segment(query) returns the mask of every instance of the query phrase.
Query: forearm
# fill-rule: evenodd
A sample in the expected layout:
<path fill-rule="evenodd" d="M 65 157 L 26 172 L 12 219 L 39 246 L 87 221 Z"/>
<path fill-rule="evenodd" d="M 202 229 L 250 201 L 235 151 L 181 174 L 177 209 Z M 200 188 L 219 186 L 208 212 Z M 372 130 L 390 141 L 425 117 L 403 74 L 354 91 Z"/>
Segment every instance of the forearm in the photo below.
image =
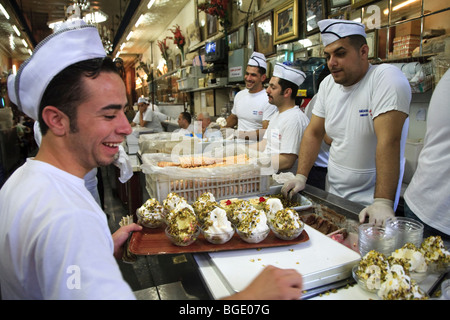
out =
<path fill-rule="evenodd" d="M 307 127 L 307 129 L 301 141 L 298 159 L 298 165 L 297 174 L 301 174 L 307 177 L 316 160 L 320 150 L 320 148 L 323 138 L 317 135 L 313 135 Z"/>
<path fill-rule="evenodd" d="M 248 131 L 237 131 L 238 133 L 238 138 L 241 139 L 257 141 L 261 140 L 263 138 L 265 131 L 265 129 L 258 129 L 260 130 Z"/>
<path fill-rule="evenodd" d="M 272 158 L 272 163 L 274 163 L 274 161 L 278 161 L 278 170 L 284 170 L 289 169 L 294 165 L 296 158 L 297 160 L 297 155 L 293 154 L 277 154 L 279 155 L 274 155 Z"/>
<path fill-rule="evenodd" d="M 376 181 L 374 198 L 382 198 L 391 200 L 395 200 L 395 197 L 399 180 L 400 166 L 400 141 L 390 143 L 378 143 L 376 151 Z"/>

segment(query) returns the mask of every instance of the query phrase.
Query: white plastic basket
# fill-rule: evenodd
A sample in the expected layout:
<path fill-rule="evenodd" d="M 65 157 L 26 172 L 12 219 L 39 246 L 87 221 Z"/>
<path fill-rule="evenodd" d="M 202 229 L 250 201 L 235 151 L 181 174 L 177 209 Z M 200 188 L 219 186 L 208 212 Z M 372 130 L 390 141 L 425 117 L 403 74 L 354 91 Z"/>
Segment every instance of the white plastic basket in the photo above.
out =
<path fill-rule="evenodd" d="M 178 179 L 168 176 L 153 174 L 146 174 L 146 188 L 149 196 L 156 199 L 161 202 L 165 199 L 169 193 L 174 192 L 183 197 L 189 202 L 193 202 L 205 192 L 211 192 L 217 200 L 229 198 L 248 196 L 268 192 L 269 188 L 269 176 L 260 176 L 258 172 L 254 172 L 253 176 L 248 174 L 244 177 L 214 178 Z"/>
<path fill-rule="evenodd" d="M 270 185 L 269 176 L 261 174 L 261 169 L 252 162 L 212 168 L 207 168 L 185 169 L 177 167 L 170 167 L 162 168 L 155 165 L 158 161 L 169 159 L 170 155 L 158 154 L 142 154 L 143 165 L 141 167 L 142 171 L 145 175 L 147 191 L 150 197 L 163 201 L 169 193 L 174 192 L 183 197 L 189 202 L 193 202 L 205 192 L 211 192 L 217 200 L 228 198 L 248 196 L 255 195 L 268 192 Z"/>

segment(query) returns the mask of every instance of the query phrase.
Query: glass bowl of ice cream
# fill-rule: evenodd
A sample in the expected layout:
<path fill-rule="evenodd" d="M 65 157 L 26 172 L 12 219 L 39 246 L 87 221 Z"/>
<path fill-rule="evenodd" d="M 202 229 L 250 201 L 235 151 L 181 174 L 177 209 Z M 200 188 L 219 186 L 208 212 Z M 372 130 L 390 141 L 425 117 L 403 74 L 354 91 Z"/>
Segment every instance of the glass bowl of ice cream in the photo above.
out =
<path fill-rule="evenodd" d="M 266 238 L 270 231 L 270 229 L 267 223 L 267 218 L 265 212 L 262 210 L 253 209 L 241 215 L 238 223 L 236 226 L 236 231 L 242 240 L 248 243 L 258 243 L 262 241 Z"/>
<path fill-rule="evenodd" d="M 200 228 L 198 227 L 198 223 L 197 218 L 193 210 L 188 204 L 184 206 L 176 207 L 167 217 L 166 221 L 167 225 L 165 232 L 167 236 L 172 242 L 174 244 L 178 246 L 187 246 L 191 244 L 196 241 L 200 232 Z"/>
<path fill-rule="evenodd" d="M 207 241 L 213 244 L 222 244 L 228 242 L 233 236 L 235 231 L 231 223 L 227 218 L 226 211 L 218 207 L 217 207 L 211 211 L 209 215 L 206 219 L 201 229 L 203 235 Z"/>
<path fill-rule="evenodd" d="M 200 232 L 200 228 L 198 227 L 193 228 L 195 229 L 183 230 L 176 230 L 170 229 L 169 225 L 167 228 L 166 226 L 165 232 L 166 236 L 170 239 L 172 243 L 178 246 L 188 246 L 195 242 L 196 241 L 198 237 Z"/>
<path fill-rule="evenodd" d="M 150 198 L 140 207 L 136 211 L 136 215 L 138 219 L 138 223 L 143 226 L 149 228 L 157 228 L 164 224 L 163 211 L 163 207 L 156 199 Z"/>
<path fill-rule="evenodd" d="M 302 232 L 304 228 L 304 223 L 300 219 L 297 212 L 292 209 L 288 208 L 277 211 L 270 219 L 269 224 L 270 228 L 277 238 L 284 240 L 292 240 L 298 237 Z"/>

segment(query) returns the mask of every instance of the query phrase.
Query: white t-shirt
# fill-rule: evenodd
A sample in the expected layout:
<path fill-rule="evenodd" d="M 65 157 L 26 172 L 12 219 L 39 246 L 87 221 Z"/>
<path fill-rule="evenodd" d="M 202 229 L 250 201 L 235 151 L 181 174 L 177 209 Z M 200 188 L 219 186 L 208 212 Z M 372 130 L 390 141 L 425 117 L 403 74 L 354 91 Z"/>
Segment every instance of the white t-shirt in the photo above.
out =
<path fill-rule="evenodd" d="M 84 180 L 41 161 L 27 159 L 26 163 L 15 171 L 0 191 L 1 212 L 0 217 L 0 282 L 2 299 L 135 299 L 129 286 L 124 280 L 113 255 L 113 241 L 104 213 L 84 185 Z"/>
<path fill-rule="evenodd" d="M 405 191 L 404 198 L 407 204 L 410 208 L 423 222 L 444 233 L 450 235 L 450 151 L 450 127 L 449 123 L 450 115 L 450 109 L 449 105 L 450 97 L 450 70 L 448 70 L 441 79 L 436 87 L 430 102 L 427 117 L 427 129 L 424 141 L 424 145 L 418 159 L 418 165 L 410 183 Z"/>
<path fill-rule="evenodd" d="M 143 116 L 143 120 L 148 122 L 147 123 L 145 127 L 149 129 L 153 129 L 154 132 L 162 132 L 163 128 L 160 121 L 164 121 L 167 116 L 158 111 L 156 104 L 155 107 L 155 111 L 152 110 L 152 106 L 150 105 L 149 105 Z M 135 116 L 133 120 L 133 122 L 139 125 L 140 123 L 140 111 L 138 111 Z"/>
<path fill-rule="evenodd" d="M 257 93 L 250 93 L 247 88 L 237 93 L 234 99 L 233 107 L 231 113 L 237 116 L 238 120 L 238 124 L 237 129 L 240 131 L 252 131 L 262 129 L 262 122 L 266 120 L 270 120 L 271 116 L 277 111 L 277 107 L 275 105 L 269 104 L 267 94 L 265 90 L 262 90 Z"/>
<path fill-rule="evenodd" d="M 304 132 L 309 122 L 308 117 L 300 110 L 298 106 L 296 106 L 281 113 L 277 110 L 272 117 L 263 138 L 267 140 L 265 151 L 264 152 L 268 154 L 293 154 L 298 155 L 300 143 Z M 282 170 L 296 173 L 298 161 L 296 161 L 290 170 Z"/>
<path fill-rule="evenodd" d="M 325 130 L 333 141 L 330 148 L 328 165 L 327 188 L 329 192 L 363 205 L 370 205 L 373 201 L 376 173 L 375 156 L 377 141 L 373 120 L 380 114 L 393 110 L 397 110 L 409 114 L 411 91 L 409 83 L 401 71 L 392 65 L 383 64 L 374 66 L 371 65 L 366 75 L 359 82 L 352 86 L 346 87 L 335 83 L 331 75 L 328 76 L 321 82 L 313 112 L 314 115 L 325 118 Z M 403 172 L 404 152 L 409 122 L 406 120 L 403 130 L 401 145 L 401 171 Z M 402 179 L 402 172 L 399 181 L 399 189 Z M 397 191 L 397 201 L 400 195 Z"/>

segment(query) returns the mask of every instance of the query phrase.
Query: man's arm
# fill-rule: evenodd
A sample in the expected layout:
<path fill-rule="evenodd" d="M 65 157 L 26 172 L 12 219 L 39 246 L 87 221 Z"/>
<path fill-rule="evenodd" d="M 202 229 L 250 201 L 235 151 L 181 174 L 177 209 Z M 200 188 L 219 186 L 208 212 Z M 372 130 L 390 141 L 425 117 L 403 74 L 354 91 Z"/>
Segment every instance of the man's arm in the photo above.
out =
<path fill-rule="evenodd" d="M 394 202 L 399 180 L 400 166 L 400 144 L 403 126 L 408 114 L 398 111 L 390 111 L 377 116 L 374 120 L 374 127 L 377 138 L 376 157 L 376 181 L 374 198 L 381 198 L 393 200 Z"/>
<path fill-rule="evenodd" d="M 251 140 L 260 141 L 263 139 L 265 132 L 268 127 L 269 121 L 267 120 L 263 120 L 262 123 L 262 128 L 257 130 L 249 131 L 238 131 L 238 136 L 236 136 L 240 139 Z"/>
<path fill-rule="evenodd" d="M 237 125 L 238 119 L 236 115 L 235 114 L 231 114 L 227 117 L 226 121 L 227 123 L 225 127 L 229 128 L 233 128 Z"/>
<path fill-rule="evenodd" d="M 277 155 L 272 156 L 274 157 L 278 157 L 278 170 L 282 170 L 289 169 L 293 166 L 297 158 L 297 155 L 295 154 L 279 154 Z"/>
<path fill-rule="evenodd" d="M 313 114 L 310 122 L 306 129 L 301 141 L 299 152 L 299 158 L 298 165 L 297 174 L 301 174 L 307 177 L 310 171 L 316 160 L 319 153 L 321 144 L 325 136 L 324 119 L 316 116 Z"/>

